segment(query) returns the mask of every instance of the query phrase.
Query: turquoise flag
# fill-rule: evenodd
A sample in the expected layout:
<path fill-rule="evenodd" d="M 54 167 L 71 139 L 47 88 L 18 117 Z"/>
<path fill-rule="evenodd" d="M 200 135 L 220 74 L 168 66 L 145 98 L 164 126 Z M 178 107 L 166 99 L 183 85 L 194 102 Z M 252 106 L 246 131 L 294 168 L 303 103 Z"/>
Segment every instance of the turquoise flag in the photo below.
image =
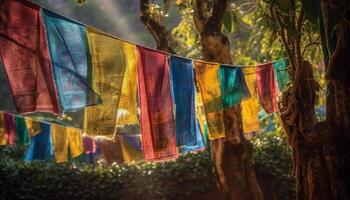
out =
<path fill-rule="evenodd" d="M 47 34 L 53 67 L 59 96 L 63 110 L 72 110 L 100 103 L 100 98 L 91 88 L 91 67 L 86 34 L 85 27 L 73 21 L 61 16 L 47 10 L 43 10 L 44 19 L 46 24 Z"/>
<path fill-rule="evenodd" d="M 280 60 L 273 62 L 273 66 L 276 74 L 275 78 L 276 77 L 278 83 L 278 87 L 281 92 L 290 81 L 290 78 L 288 73 L 287 68 L 289 65 L 289 61 L 286 59 L 282 59 L 284 60 Z"/>
<path fill-rule="evenodd" d="M 221 93 L 222 103 L 224 108 L 227 108 L 237 104 L 242 100 L 250 97 L 250 94 L 245 81 L 243 72 L 242 71 L 239 67 L 235 67 L 224 65 L 220 65 L 219 72 L 219 76 Z"/>
<path fill-rule="evenodd" d="M 30 141 L 28 129 L 27 128 L 25 119 L 23 117 L 15 116 L 15 126 L 16 140 L 21 144 L 26 145 L 24 144 L 29 144 Z"/>

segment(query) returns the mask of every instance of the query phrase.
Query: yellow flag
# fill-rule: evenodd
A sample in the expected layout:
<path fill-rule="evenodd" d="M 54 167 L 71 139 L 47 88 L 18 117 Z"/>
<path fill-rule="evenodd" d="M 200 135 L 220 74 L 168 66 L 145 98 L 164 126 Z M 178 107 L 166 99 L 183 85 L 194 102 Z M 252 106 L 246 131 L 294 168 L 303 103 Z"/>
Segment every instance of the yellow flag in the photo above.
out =
<path fill-rule="evenodd" d="M 243 132 L 247 133 L 255 131 L 258 131 L 260 127 L 259 126 L 258 116 L 259 110 L 259 103 L 256 88 L 256 80 L 257 82 L 256 75 L 256 71 L 255 67 L 251 67 L 247 68 L 243 68 L 243 71 L 246 83 L 250 92 L 251 96 L 251 98 L 242 101 L 241 103 L 242 111 L 241 110 L 242 116 L 243 128 Z"/>
<path fill-rule="evenodd" d="M 218 77 L 219 65 L 217 64 L 208 63 L 200 61 L 197 61 L 194 63 L 196 71 L 196 79 L 198 83 L 203 103 L 206 116 L 207 124 L 208 124 L 209 132 L 208 136 L 210 140 L 225 137 L 225 131 L 223 117 L 223 108 L 221 98 L 220 82 Z"/>
<path fill-rule="evenodd" d="M 115 128 L 117 112 L 126 65 L 123 42 L 117 39 L 111 37 L 94 29 L 88 28 L 87 31 L 87 35 L 92 63 L 92 83 L 94 91 L 101 96 L 102 104 L 85 108 L 84 130 L 87 134 L 94 135 L 113 135 Z"/>
<path fill-rule="evenodd" d="M 204 134 L 205 128 L 204 129 L 204 124 L 208 123 L 206 122 L 204 108 L 201 95 L 200 93 L 196 93 L 196 97 L 195 101 L 196 107 L 196 112 L 199 125 L 200 129 L 202 134 Z M 203 136 L 204 138 L 204 135 Z"/>
<path fill-rule="evenodd" d="M 141 151 L 137 149 L 131 144 L 128 142 L 126 138 L 122 135 L 121 135 L 117 137 L 119 137 L 124 161 L 127 162 L 135 161 L 143 159 L 143 155 L 142 151 Z M 132 137 L 139 137 L 141 141 L 141 135 L 135 135 Z"/>
<path fill-rule="evenodd" d="M 5 124 L 4 117 L 3 113 L 0 113 L 0 145 L 6 145 L 7 143 L 7 139 L 5 133 Z"/>
<path fill-rule="evenodd" d="M 82 154 L 84 152 L 84 148 L 83 143 L 81 132 L 79 129 L 72 128 L 68 128 L 63 126 L 52 124 L 52 136 L 54 148 L 54 153 L 56 162 L 64 162 L 68 161 L 68 152 L 71 152 L 70 153 L 73 158 L 78 156 Z"/>
<path fill-rule="evenodd" d="M 138 123 L 137 112 L 137 75 L 136 77 L 137 70 L 136 65 L 137 67 L 137 55 L 136 46 L 132 44 L 124 42 L 124 50 L 126 61 L 126 69 L 124 78 L 123 83 L 121 95 L 118 108 L 117 121 L 117 125 L 134 124 Z"/>
<path fill-rule="evenodd" d="M 36 135 L 41 132 L 40 123 L 41 122 L 35 121 L 29 118 L 25 118 L 26 125 L 30 136 L 32 137 Z"/>

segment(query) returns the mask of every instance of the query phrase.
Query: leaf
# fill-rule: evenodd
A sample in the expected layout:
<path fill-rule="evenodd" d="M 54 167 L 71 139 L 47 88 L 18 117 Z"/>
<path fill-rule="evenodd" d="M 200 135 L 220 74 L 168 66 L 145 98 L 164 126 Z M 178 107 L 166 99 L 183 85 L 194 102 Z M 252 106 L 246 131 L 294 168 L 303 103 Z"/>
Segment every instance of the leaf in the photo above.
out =
<path fill-rule="evenodd" d="M 234 18 L 232 12 L 228 11 L 226 11 L 223 18 L 223 25 L 226 30 L 230 33 L 232 33 L 234 29 Z"/>

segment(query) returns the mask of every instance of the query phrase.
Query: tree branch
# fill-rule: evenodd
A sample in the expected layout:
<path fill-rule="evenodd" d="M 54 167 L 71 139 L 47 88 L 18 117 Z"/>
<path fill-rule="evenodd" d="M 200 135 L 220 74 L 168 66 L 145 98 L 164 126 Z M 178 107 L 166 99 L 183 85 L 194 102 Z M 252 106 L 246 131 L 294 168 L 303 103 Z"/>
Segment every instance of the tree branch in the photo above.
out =
<path fill-rule="evenodd" d="M 165 27 L 151 17 L 148 11 L 149 5 L 149 1 L 147 0 L 140 0 L 140 10 L 141 12 L 140 19 L 146 27 L 149 30 L 156 42 L 158 51 L 159 50 L 164 51 L 171 53 L 175 53 L 175 52 L 169 45 L 169 39 L 168 32 Z M 165 4 L 168 0 L 164 0 Z"/>
<path fill-rule="evenodd" d="M 204 27 L 207 21 L 207 17 L 203 12 L 204 1 L 200 0 L 193 0 L 192 3 L 193 11 L 194 11 L 193 15 L 194 23 L 196 27 L 200 34 L 201 33 L 204 31 Z"/>

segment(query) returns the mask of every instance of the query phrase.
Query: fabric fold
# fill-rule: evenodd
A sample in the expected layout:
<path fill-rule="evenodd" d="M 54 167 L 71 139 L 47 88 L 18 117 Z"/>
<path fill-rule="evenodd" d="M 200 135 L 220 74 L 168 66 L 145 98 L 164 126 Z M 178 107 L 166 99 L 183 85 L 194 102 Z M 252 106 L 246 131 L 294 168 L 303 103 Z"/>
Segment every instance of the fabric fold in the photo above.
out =
<path fill-rule="evenodd" d="M 27 127 L 26 122 L 24 118 L 19 116 L 15 116 L 15 123 L 16 139 L 19 143 L 20 144 L 24 145 L 29 144 L 30 140 L 29 133 Z"/>
<path fill-rule="evenodd" d="M 120 137 L 120 142 L 123 156 L 123 160 L 126 162 L 130 162 L 140 160 L 144 159 L 143 158 L 142 148 L 141 139 L 141 134 L 136 134 L 138 135 L 118 135 L 119 139 Z"/>
<path fill-rule="evenodd" d="M 223 108 L 228 108 L 241 102 L 241 101 L 250 97 L 250 94 L 246 84 L 242 70 L 240 69 L 241 68 L 224 65 L 220 65 L 219 72 L 220 85 Z"/>
<path fill-rule="evenodd" d="M 84 123 L 84 132 L 91 135 L 113 135 L 115 129 L 117 112 L 118 108 L 123 81 L 126 65 L 123 42 L 95 29 L 87 28 L 87 35 L 92 63 L 92 75 L 93 73 L 92 82 L 94 91 L 101 96 L 102 104 L 85 108 Z"/>
<path fill-rule="evenodd" d="M 14 144 L 16 128 L 14 115 L 8 113 L 4 113 L 5 130 L 5 132 L 7 140 L 7 144 Z"/>
<path fill-rule="evenodd" d="M 166 54 L 138 46 L 138 76 L 139 94 L 141 113 L 141 124 L 142 138 L 144 157 L 145 160 L 175 159 L 178 155 L 176 147 L 176 140 L 174 124 L 173 109 L 172 99 L 170 90 L 169 75 L 169 68 Z"/>
<path fill-rule="evenodd" d="M 41 122 L 35 121 L 29 118 L 25 118 L 26 125 L 29 133 L 30 137 L 32 137 L 36 135 L 41 132 L 40 123 Z"/>
<path fill-rule="evenodd" d="M 99 96 L 92 90 L 91 83 L 91 65 L 90 58 L 88 54 L 88 47 L 86 33 L 84 26 L 62 16 L 60 16 L 50 11 L 44 9 L 43 12 L 47 31 L 47 35 L 55 77 L 56 84 L 61 104 L 63 110 L 72 110 L 101 103 Z"/>
<path fill-rule="evenodd" d="M 49 161 L 47 160 L 52 160 L 54 155 L 54 151 L 52 142 L 51 133 L 51 126 L 48 124 L 44 123 L 40 123 L 40 128 L 41 132 L 36 135 L 32 137 L 28 148 L 25 154 L 24 160 L 28 161 L 35 160 L 44 160 Z"/>
<path fill-rule="evenodd" d="M 60 163 L 61 162 L 67 162 L 70 154 L 72 158 L 79 156 L 84 153 L 84 146 L 82 137 L 81 132 L 81 130 L 77 129 L 53 124 L 52 127 L 52 137 L 54 149 L 54 155 L 56 162 Z"/>
<path fill-rule="evenodd" d="M 278 111 L 278 107 L 277 100 L 278 93 L 277 84 L 275 78 L 274 69 L 272 63 L 268 63 L 257 66 L 256 70 L 257 80 L 258 93 L 261 105 L 263 107 L 267 114 L 270 114 Z"/>
<path fill-rule="evenodd" d="M 195 94 L 194 77 L 192 60 L 172 56 L 170 59 L 170 73 L 171 87 L 174 100 L 176 106 L 175 107 L 176 134 L 177 146 L 186 146 L 188 145 L 193 146 L 197 145 L 196 123 L 195 100 Z"/>
<path fill-rule="evenodd" d="M 5 126 L 4 113 L 0 112 L 0 145 L 7 145 L 7 136 L 5 130 Z"/>
<path fill-rule="evenodd" d="M 288 73 L 287 68 L 289 65 L 289 60 L 285 59 L 281 60 L 280 60 L 273 62 L 273 66 L 275 71 L 277 81 L 279 90 L 282 91 L 290 81 L 290 78 Z"/>
<path fill-rule="evenodd" d="M 138 123 L 137 110 L 137 50 L 135 45 L 124 42 L 124 52 L 126 60 L 126 69 L 124 78 L 123 83 L 121 95 L 118 108 L 117 121 L 117 125 L 134 124 Z"/>
<path fill-rule="evenodd" d="M 40 15 L 40 7 L 28 1 L 14 0 L 2 0 L 0 4 L 0 57 L 2 58 L 5 71 L 7 75 L 17 111 L 19 113 L 25 113 L 37 111 L 59 113 L 58 102 L 53 76 L 48 46 L 46 39 L 44 25 Z"/>
<path fill-rule="evenodd" d="M 219 74 L 219 65 L 217 64 L 210 63 L 199 61 L 194 62 L 196 73 L 196 78 L 200 91 L 204 107 L 207 122 L 209 130 L 208 136 L 210 140 L 221 138 L 225 137 L 225 130 L 223 118 L 223 108 L 221 96 L 220 82 L 218 72 Z"/>
<path fill-rule="evenodd" d="M 247 133 L 257 131 L 261 130 L 260 129 L 258 118 L 258 114 L 260 109 L 259 104 L 257 92 L 257 84 L 256 71 L 255 66 L 251 66 L 253 67 L 245 67 L 242 69 L 246 83 L 250 93 L 250 98 L 246 99 L 241 102 L 241 106 L 242 110 L 241 109 L 243 133 Z"/>

